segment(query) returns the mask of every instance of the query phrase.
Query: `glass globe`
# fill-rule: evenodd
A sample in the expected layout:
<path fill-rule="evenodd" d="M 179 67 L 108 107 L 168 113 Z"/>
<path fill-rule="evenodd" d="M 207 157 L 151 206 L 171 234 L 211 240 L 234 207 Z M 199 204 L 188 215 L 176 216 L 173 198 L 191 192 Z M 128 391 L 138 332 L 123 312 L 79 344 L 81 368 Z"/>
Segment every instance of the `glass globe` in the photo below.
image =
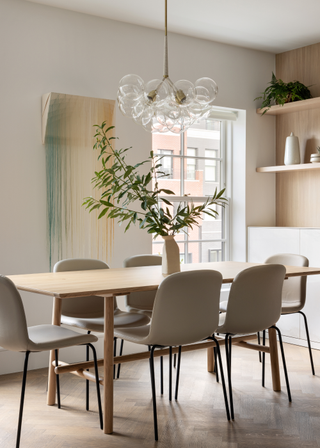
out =
<path fill-rule="evenodd" d="M 145 87 L 145 98 L 153 102 L 153 104 L 159 105 L 163 104 L 165 100 L 168 95 L 168 90 L 165 83 L 160 80 L 156 79 L 155 79 L 148 82 Z"/>
<path fill-rule="evenodd" d="M 154 115 L 154 108 L 151 106 L 146 106 L 141 115 L 141 122 L 143 126 L 146 126 L 150 122 Z"/>
<path fill-rule="evenodd" d="M 194 84 L 187 80 L 178 80 L 174 85 L 175 90 L 174 91 L 174 99 L 175 101 L 179 106 L 186 107 L 194 101 L 195 97 L 195 89 Z"/>
<path fill-rule="evenodd" d="M 216 97 L 218 93 L 218 87 L 214 80 L 210 78 L 205 77 L 198 79 L 195 83 L 195 87 L 196 101 L 200 103 L 200 104 L 204 104 L 206 105 L 212 102 Z"/>
<path fill-rule="evenodd" d="M 140 98 L 143 94 L 144 92 L 144 82 L 142 78 L 137 75 L 133 74 L 132 74 L 124 76 L 120 81 L 119 84 L 118 93 L 119 95 L 124 97 L 129 100 L 136 100 Z"/>
<path fill-rule="evenodd" d="M 125 99 L 118 99 L 118 102 L 119 108 L 121 112 L 124 116 L 132 117 L 132 113 L 133 109 L 132 102 Z"/>

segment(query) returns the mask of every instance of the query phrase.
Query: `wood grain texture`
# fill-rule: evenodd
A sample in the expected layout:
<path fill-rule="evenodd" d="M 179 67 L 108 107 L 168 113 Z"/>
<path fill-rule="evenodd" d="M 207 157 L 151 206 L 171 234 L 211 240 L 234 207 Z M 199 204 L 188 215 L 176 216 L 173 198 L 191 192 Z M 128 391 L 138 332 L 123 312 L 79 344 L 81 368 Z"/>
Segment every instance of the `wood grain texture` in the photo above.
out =
<path fill-rule="evenodd" d="M 53 349 L 50 353 L 49 357 L 48 380 L 48 385 L 47 404 L 50 406 L 54 405 L 56 401 L 56 380 L 53 363 L 55 360 L 55 352 Z M 61 322 L 61 310 L 62 308 L 61 303 L 61 299 L 57 298 L 54 298 L 53 302 L 52 325 L 60 326 Z"/>
<path fill-rule="evenodd" d="M 104 299 L 104 370 L 103 368 L 104 376 L 104 382 L 103 395 L 104 399 L 103 406 L 103 430 L 104 434 L 111 434 L 113 431 L 113 403 L 114 399 L 113 392 L 113 366 L 114 362 L 113 351 L 113 345 L 112 343 L 114 335 L 114 300 L 113 296 L 106 296 Z"/>
<path fill-rule="evenodd" d="M 232 374 L 235 411 L 235 421 L 230 423 L 226 419 L 222 394 L 221 383 L 216 383 L 215 375 L 206 371 L 206 350 L 183 354 L 181 364 L 179 395 L 178 401 L 169 403 L 167 390 L 168 384 L 168 357 L 164 357 L 164 395 L 160 396 L 159 379 L 159 359 L 155 362 L 159 435 L 159 442 L 155 443 L 153 435 L 152 404 L 148 360 L 139 361 L 122 365 L 120 379 L 114 382 L 115 396 L 114 434 L 105 436 L 99 428 L 95 389 L 95 383 L 90 384 L 91 403 L 89 412 L 85 412 L 85 382 L 80 378 L 70 375 L 62 375 L 61 380 L 62 409 L 46 406 L 47 369 L 33 370 L 28 373 L 21 447 L 32 448 L 192 448 L 316 448 L 320 446 L 319 430 L 320 426 L 320 379 L 311 375 L 307 348 L 285 344 L 285 350 L 289 377 L 294 401 L 289 405 L 285 388 L 276 393 L 271 390 L 270 357 L 266 354 L 266 388 L 261 388 L 261 367 L 257 353 L 233 346 Z M 15 446 L 16 430 L 22 374 L 0 375 L 0 448 L 11 448 Z M 313 350 L 316 372 L 320 371 L 320 351 Z M 222 355 L 224 359 L 224 350 L 222 346 Z"/>
<path fill-rule="evenodd" d="M 151 290 L 155 290 L 166 276 L 161 273 L 161 266 L 148 266 L 144 267 L 121 268 L 104 270 L 76 271 L 49 273 L 14 275 L 8 276 L 15 284 L 18 289 L 56 297 L 63 298 L 91 295 L 104 296 L 110 294 L 118 295 L 136 291 Z M 250 267 L 259 265 L 259 263 L 236 262 L 226 261 L 221 262 L 186 264 L 181 265 L 181 271 L 186 271 L 206 269 L 212 269 L 221 272 L 223 276 L 223 283 L 231 283 L 237 274 L 243 270 Z M 320 274 L 320 268 L 304 268 L 287 266 L 287 276 L 292 276 Z"/>
<path fill-rule="evenodd" d="M 282 172 L 303 171 L 308 171 L 319 170 L 320 168 L 320 163 L 303 163 L 305 164 L 300 163 L 302 164 L 286 165 L 272 166 L 264 167 L 260 167 L 256 168 L 256 171 L 262 173 L 272 173 Z"/>
<path fill-rule="evenodd" d="M 315 109 L 320 107 L 320 97 L 319 97 L 293 102 L 282 105 L 275 105 L 268 108 L 260 108 L 255 111 L 259 114 L 274 115 L 278 115 L 285 114 L 307 110 Z"/>
<path fill-rule="evenodd" d="M 320 173 L 316 170 L 276 174 L 276 226 L 320 227 L 320 214 L 316 205 L 320 199 Z M 276 117 L 276 165 L 283 165 L 286 138 L 292 132 L 299 138 L 301 158 L 301 163 L 309 163 L 311 154 L 316 152 L 316 148 L 320 143 L 320 108 L 303 110 L 302 104 L 298 106 L 291 106 L 293 111 L 296 107 L 299 111 L 287 114 L 281 114 Z M 309 86 L 313 97 L 320 97 L 319 71 L 320 67 L 320 43 L 276 55 L 276 76 L 286 82 L 297 80 Z M 316 104 L 319 98 L 311 100 Z"/>

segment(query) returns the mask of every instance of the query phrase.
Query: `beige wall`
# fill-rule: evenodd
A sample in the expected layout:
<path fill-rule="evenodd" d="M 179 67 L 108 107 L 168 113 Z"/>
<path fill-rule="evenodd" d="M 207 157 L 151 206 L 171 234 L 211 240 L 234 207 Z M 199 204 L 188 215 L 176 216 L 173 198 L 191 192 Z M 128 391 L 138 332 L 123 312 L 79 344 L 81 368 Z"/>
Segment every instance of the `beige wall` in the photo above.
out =
<path fill-rule="evenodd" d="M 119 79 L 127 73 L 137 73 L 146 80 L 162 76 L 163 32 L 18 0 L 0 0 L 0 62 L 1 66 L 0 99 L 0 192 L 1 196 L 0 245 L 1 249 L 0 272 L 4 274 L 48 271 L 48 258 L 46 242 L 46 194 L 44 149 L 41 143 L 41 95 L 50 91 L 79 95 L 115 99 Z M 185 78 L 195 81 L 198 77 L 209 76 L 217 82 L 219 89 L 216 105 L 245 110 L 246 120 L 245 139 L 235 146 L 233 158 L 234 200 L 233 215 L 235 219 L 232 232 L 235 259 L 246 259 L 246 225 L 274 225 L 274 176 L 255 173 L 255 167 L 274 164 L 274 117 L 259 117 L 255 112 L 257 105 L 253 100 L 266 86 L 274 69 L 274 55 L 169 33 L 169 63 L 170 77 L 174 80 Z M 152 137 L 128 119 L 117 113 L 116 130 L 121 146 L 133 146 L 132 159 L 140 160 L 148 155 Z M 135 229 L 124 235 L 122 228 L 117 228 L 115 236 L 115 248 L 111 266 L 120 266 L 124 258 L 134 253 L 151 252 L 151 239 L 146 233 Z M 29 325 L 50 321 L 51 303 L 47 298 L 23 293 Z"/>

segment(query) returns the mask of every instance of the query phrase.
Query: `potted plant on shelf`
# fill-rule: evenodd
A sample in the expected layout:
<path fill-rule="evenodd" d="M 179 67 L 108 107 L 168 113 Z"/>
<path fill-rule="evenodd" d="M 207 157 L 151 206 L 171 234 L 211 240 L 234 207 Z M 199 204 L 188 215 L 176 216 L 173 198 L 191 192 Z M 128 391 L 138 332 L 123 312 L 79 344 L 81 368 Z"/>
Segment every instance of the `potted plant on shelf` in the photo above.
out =
<path fill-rule="evenodd" d="M 92 149 L 100 151 L 98 157 L 102 162 L 102 168 L 99 172 L 95 172 L 92 182 L 94 187 L 102 191 L 100 199 L 89 197 L 85 198 L 83 203 L 90 212 L 96 209 L 101 209 L 98 219 L 105 217 L 115 219 L 121 224 L 126 222 L 125 232 L 129 229 L 132 224 L 139 224 L 139 227 L 156 236 L 160 236 L 164 239 L 163 260 L 163 273 L 168 274 L 180 271 L 179 249 L 174 237 L 178 233 L 194 226 L 198 226 L 203 213 L 215 218 L 219 215 L 213 207 L 218 205 L 224 207 L 228 200 L 223 196 L 225 189 L 217 191 L 201 205 L 188 204 L 179 201 L 178 207 L 173 211 L 172 203 L 167 197 L 176 195 L 173 191 L 159 187 L 158 179 L 168 176 L 161 169 L 161 156 L 157 155 L 152 151 L 147 159 L 132 166 L 126 162 L 126 153 L 132 148 L 124 148 L 117 150 L 112 146 L 116 137 L 107 135 L 115 126 L 108 127 L 104 121 L 101 126 L 96 125 L 95 143 Z M 138 173 L 142 165 L 150 167 L 146 174 Z"/>
<path fill-rule="evenodd" d="M 277 79 L 273 72 L 272 77 L 270 84 L 270 86 L 266 88 L 264 92 L 262 92 L 262 96 L 257 97 L 254 101 L 256 100 L 263 99 L 261 109 L 266 108 L 261 115 L 263 115 L 269 110 L 272 105 L 283 105 L 287 103 L 301 100 L 310 99 L 311 95 L 309 88 L 303 84 L 297 81 L 286 83 L 280 79 Z"/>

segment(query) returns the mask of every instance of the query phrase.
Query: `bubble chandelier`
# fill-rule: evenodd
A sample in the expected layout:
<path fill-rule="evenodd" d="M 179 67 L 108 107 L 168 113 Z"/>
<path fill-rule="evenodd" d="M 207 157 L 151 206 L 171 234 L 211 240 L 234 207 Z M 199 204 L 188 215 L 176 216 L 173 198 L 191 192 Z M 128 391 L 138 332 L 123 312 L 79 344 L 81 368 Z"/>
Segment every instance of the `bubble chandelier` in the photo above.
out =
<path fill-rule="evenodd" d="M 135 74 L 130 74 L 123 77 L 120 81 L 117 96 L 119 108 L 123 115 L 130 117 L 147 131 L 164 133 L 171 132 L 178 134 L 188 129 L 194 122 L 200 118 L 205 118 L 210 112 L 210 108 L 211 104 L 215 99 L 218 92 L 218 86 L 212 79 L 205 77 L 198 79 L 194 84 L 187 80 L 180 80 L 175 83 L 172 82 L 168 74 L 168 50 L 167 27 L 167 0 L 165 0 L 165 26 L 164 49 L 164 74 L 162 80 L 156 79 L 150 81 L 145 84 L 142 78 Z"/>

